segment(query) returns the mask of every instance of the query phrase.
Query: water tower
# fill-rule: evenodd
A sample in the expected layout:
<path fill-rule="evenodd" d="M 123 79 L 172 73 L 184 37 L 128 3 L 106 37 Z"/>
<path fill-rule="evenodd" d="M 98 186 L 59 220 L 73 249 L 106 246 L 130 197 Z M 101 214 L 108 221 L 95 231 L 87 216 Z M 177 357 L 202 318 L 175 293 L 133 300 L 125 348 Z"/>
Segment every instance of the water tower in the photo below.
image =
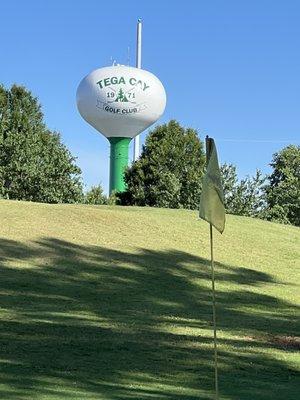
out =
<path fill-rule="evenodd" d="M 95 70 L 86 76 L 79 85 L 77 92 L 77 107 L 82 117 L 91 125 L 108 139 L 110 143 L 110 175 L 109 194 L 113 191 L 125 191 L 125 186 L 123 176 L 125 168 L 128 164 L 128 153 L 130 141 L 159 119 L 164 111 L 166 103 L 166 96 L 164 88 L 158 78 L 151 73 L 140 68 L 121 65 L 115 65 Z"/>

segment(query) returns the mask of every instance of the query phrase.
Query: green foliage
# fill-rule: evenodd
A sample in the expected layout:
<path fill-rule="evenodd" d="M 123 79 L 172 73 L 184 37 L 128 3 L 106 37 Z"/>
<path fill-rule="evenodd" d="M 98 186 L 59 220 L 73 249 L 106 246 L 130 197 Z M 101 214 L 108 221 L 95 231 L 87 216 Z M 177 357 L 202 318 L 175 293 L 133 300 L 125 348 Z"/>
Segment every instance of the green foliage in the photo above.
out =
<path fill-rule="evenodd" d="M 107 198 L 103 192 L 103 189 L 101 185 L 100 184 L 96 186 L 92 186 L 90 190 L 88 191 L 87 192 L 84 197 L 84 202 L 87 204 L 100 205 L 107 204 Z"/>
<path fill-rule="evenodd" d="M 233 164 L 229 164 L 225 163 L 220 166 L 220 170 L 221 176 L 224 195 L 224 199 L 226 212 L 228 212 L 229 213 L 232 208 L 231 206 L 232 200 L 235 196 L 236 188 L 238 184 L 238 180 L 236 168 Z M 235 212 L 230 212 L 233 213 Z"/>
<path fill-rule="evenodd" d="M 160 178 L 156 185 L 150 188 L 149 192 L 151 197 L 156 198 L 156 206 L 163 208 L 177 208 L 181 205 L 180 200 L 180 191 L 181 185 L 179 179 L 175 174 L 170 171 L 161 171 Z"/>
<path fill-rule="evenodd" d="M 267 207 L 262 211 L 261 218 L 271 221 L 277 222 L 285 224 L 290 224 L 290 222 L 287 217 L 286 210 L 284 207 L 278 204 L 276 204 L 271 208 L 270 209 Z"/>
<path fill-rule="evenodd" d="M 81 201 L 82 195 L 81 172 L 69 150 L 62 144 L 59 133 L 49 131 L 43 121 L 43 114 L 37 99 L 24 87 L 13 85 L 8 91 L 0 85 L 0 190 L 2 197 L 13 199 L 52 203 L 69 203 Z"/>
<path fill-rule="evenodd" d="M 112 191 L 112 192 L 106 199 L 106 204 L 109 205 L 118 205 L 119 203 L 119 198 L 118 200 L 117 192 L 116 191 Z"/>
<path fill-rule="evenodd" d="M 117 196 L 117 194 L 114 190 L 110 195 L 111 196 L 107 196 L 104 194 L 102 186 L 100 184 L 96 186 L 92 186 L 90 190 L 85 194 L 84 198 L 84 202 L 85 204 L 98 205 L 115 205 L 119 204 L 119 200 Z"/>
<path fill-rule="evenodd" d="M 264 216 L 266 219 L 276 221 L 294 224 L 292 225 L 300 226 L 300 146 L 290 145 L 273 155 L 273 159 L 270 165 L 273 169 L 273 171 L 268 178 L 268 184 L 266 187 L 266 192 L 268 208 Z"/>
<path fill-rule="evenodd" d="M 234 165 L 225 163 L 220 168 L 224 193 L 226 212 L 232 214 L 256 217 L 260 216 L 264 208 L 265 202 L 263 188 L 264 178 L 259 170 L 256 171 L 256 175 L 253 177 L 247 177 L 239 182 L 237 175 L 236 168 Z"/>
<path fill-rule="evenodd" d="M 182 208 L 194 209 L 198 208 L 201 189 L 201 184 L 205 159 L 202 143 L 194 129 L 181 127 L 178 122 L 172 120 L 169 123 L 156 127 L 148 136 L 140 158 L 126 171 L 125 178 L 127 186 L 127 191 L 122 194 L 118 194 L 122 204 L 157 206 L 158 207 Z"/>

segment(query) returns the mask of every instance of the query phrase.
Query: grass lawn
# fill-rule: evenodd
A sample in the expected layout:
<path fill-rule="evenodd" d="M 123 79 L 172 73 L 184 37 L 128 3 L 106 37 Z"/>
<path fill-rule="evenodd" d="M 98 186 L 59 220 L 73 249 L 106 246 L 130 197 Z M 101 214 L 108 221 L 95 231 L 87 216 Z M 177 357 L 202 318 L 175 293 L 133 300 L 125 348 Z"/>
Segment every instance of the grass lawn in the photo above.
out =
<path fill-rule="evenodd" d="M 184 400 L 213 399 L 214 383 L 208 224 L 197 219 L 197 213 L 193 211 L 74 205 L 48 205 L 0 200 L 0 251 L 1 268 L 0 283 L 0 398 L 4 400 L 161 400 Z M 300 397 L 299 370 L 299 289 L 300 229 L 243 217 L 228 216 L 224 235 L 215 234 L 216 276 L 220 374 L 220 399 L 225 400 L 295 400 Z"/>

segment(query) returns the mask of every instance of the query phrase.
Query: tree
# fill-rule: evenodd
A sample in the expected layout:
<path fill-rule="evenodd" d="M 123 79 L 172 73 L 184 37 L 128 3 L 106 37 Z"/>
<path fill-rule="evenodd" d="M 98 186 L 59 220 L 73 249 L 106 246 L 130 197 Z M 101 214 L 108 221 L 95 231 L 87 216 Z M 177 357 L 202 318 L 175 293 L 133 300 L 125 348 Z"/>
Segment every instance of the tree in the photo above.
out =
<path fill-rule="evenodd" d="M 128 102 L 128 100 L 122 89 L 123 88 L 119 89 L 119 91 L 117 97 L 115 101 L 118 102 Z"/>
<path fill-rule="evenodd" d="M 221 176 L 224 195 L 224 204 L 226 212 L 234 214 L 235 213 L 233 209 L 233 199 L 234 199 L 238 184 L 238 181 L 236 168 L 233 164 L 229 164 L 225 163 L 220 166 L 220 170 Z"/>
<path fill-rule="evenodd" d="M 267 202 L 268 208 L 264 216 L 269 220 L 273 220 L 281 222 L 293 224 L 300 227 L 300 146 L 293 145 L 289 145 L 277 153 L 274 154 L 271 164 L 270 164 L 274 171 L 268 176 L 268 184 L 265 189 L 267 198 Z"/>
<path fill-rule="evenodd" d="M 141 157 L 128 168 L 125 174 L 125 179 L 127 186 L 127 192 L 118 195 L 122 204 L 129 204 L 176 208 L 184 207 L 190 209 L 198 209 L 201 190 L 201 183 L 204 170 L 205 158 L 203 149 L 203 145 L 194 129 L 181 127 L 178 122 L 173 120 L 168 123 L 156 127 L 153 131 L 149 133 L 142 151 Z"/>
<path fill-rule="evenodd" d="M 104 193 L 101 185 L 96 185 L 98 186 L 92 186 L 90 190 L 85 194 L 84 202 L 87 204 L 100 205 L 107 204 L 107 198 Z"/>
<path fill-rule="evenodd" d="M 40 105 L 37 99 L 24 87 L 13 85 L 9 90 L 0 85 L 0 192 L 2 197 L 13 199 L 53 203 L 68 203 L 77 202 L 82 199 L 82 186 L 80 176 L 81 172 L 69 150 L 62 144 L 59 133 L 51 132 L 45 125 Z"/>
<path fill-rule="evenodd" d="M 265 200 L 263 186 L 265 179 L 259 170 L 256 171 L 256 175 L 253 177 L 246 177 L 239 182 L 237 176 L 236 167 L 231 164 L 224 163 L 220 168 L 224 193 L 225 205 L 226 212 L 232 214 L 255 217 L 260 217 L 265 207 Z"/>

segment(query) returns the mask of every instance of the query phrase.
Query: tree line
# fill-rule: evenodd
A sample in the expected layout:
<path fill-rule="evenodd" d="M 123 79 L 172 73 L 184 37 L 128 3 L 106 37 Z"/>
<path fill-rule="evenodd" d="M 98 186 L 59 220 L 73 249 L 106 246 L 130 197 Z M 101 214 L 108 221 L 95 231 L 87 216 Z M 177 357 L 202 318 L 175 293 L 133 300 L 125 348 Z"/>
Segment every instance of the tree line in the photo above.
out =
<path fill-rule="evenodd" d="M 177 208 L 198 209 L 202 183 L 202 178 L 205 172 L 205 159 L 204 146 L 196 130 L 182 127 L 176 120 L 157 127 L 148 135 L 140 158 L 128 168 L 125 174 L 125 180 L 127 184 L 127 191 L 118 195 L 121 204 L 128 205 L 151 206 Z M 300 226 L 300 146 L 289 145 L 274 155 L 270 164 L 272 171 L 270 175 L 263 175 L 259 169 L 254 176 L 238 180 L 236 167 L 231 164 L 224 164 L 220 167 L 222 179 L 226 212 L 232 214 L 260 218 Z"/>
<path fill-rule="evenodd" d="M 198 209 L 203 177 L 205 170 L 205 158 L 204 145 L 195 129 L 183 127 L 175 120 L 157 127 L 148 134 L 140 158 L 126 169 L 125 176 L 127 190 L 122 193 L 114 193 L 109 199 L 104 193 L 101 185 L 95 186 L 84 194 L 80 168 L 76 164 L 76 159 L 61 141 L 60 133 L 49 130 L 44 122 L 44 117 L 38 100 L 25 87 L 13 85 L 9 90 L 0 85 L 0 197 L 10 199 L 55 203 L 115 204 L 175 208 Z M 264 175 L 257 169 L 255 176 L 239 180 L 236 167 L 231 164 L 220 165 L 227 213 L 260 218 L 300 226 L 300 146 L 289 145 L 273 155 L 270 165 L 272 169 L 271 175 Z"/>

